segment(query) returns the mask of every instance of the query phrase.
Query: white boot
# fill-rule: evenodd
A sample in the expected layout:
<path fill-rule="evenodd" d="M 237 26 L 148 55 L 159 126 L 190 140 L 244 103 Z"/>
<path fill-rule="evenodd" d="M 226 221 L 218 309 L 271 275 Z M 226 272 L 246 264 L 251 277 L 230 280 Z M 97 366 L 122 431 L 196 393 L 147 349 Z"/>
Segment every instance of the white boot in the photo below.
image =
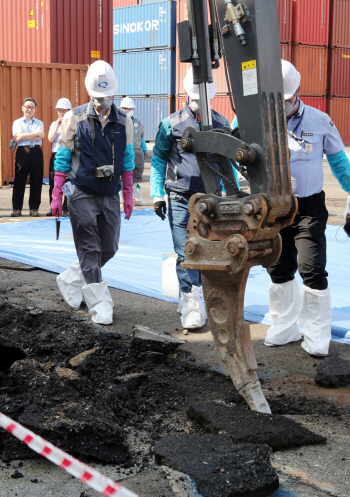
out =
<path fill-rule="evenodd" d="M 280 284 L 270 283 L 269 292 L 269 310 L 273 323 L 267 332 L 264 344 L 267 346 L 283 345 L 292 342 L 300 340 L 301 338 L 297 322 L 299 317 L 300 299 L 298 283 L 294 280 Z"/>
<path fill-rule="evenodd" d="M 304 334 L 304 340 L 301 345 L 305 351 L 312 355 L 325 356 L 328 354 L 331 337 L 332 312 L 330 291 L 329 288 L 322 290 L 315 290 L 303 285 L 301 293 L 301 306 L 299 319 L 299 323 Z"/>
<path fill-rule="evenodd" d="M 141 185 L 138 183 L 134 183 L 133 186 L 133 201 L 139 205 L 147 205 L 147 202 L 142 200 L 142 196 Z"/>
<path fill-rule="evenodd" d="M 113 321 L 113 306 L 114 306 L 112 298 L 108 289 L 108 283 L 105 279 L 100 283 L 94 283 L 87 285 L 83 285 L 82 290 L 83 294 L 90 313 L 92 317 L 92 321 L 99 324 L 111 324 Z"/>
<path fill-rule="evenodd" d="M 181 297 L 180 297 L 178 310 L 181 314 L 181 322 L 184 329 L 200 328 L 205 325 L 206 317 L 206 312 L 204 304 L 201 300 L 200 293 L 200 288 L 196 286 L 193 286 L 190 293 L 181 292 Z"/>
<path fill-rule="evenodd" d="M 82 300 L 82 286 L 85 285 L 85 280 L 80 267 L 79 261 L 76 261 L 65 271 L 57 276 L 56 280 L 60 291 L 63 296 L 65 300 L 73 309 L 78 310 L 81 304 Z"/>

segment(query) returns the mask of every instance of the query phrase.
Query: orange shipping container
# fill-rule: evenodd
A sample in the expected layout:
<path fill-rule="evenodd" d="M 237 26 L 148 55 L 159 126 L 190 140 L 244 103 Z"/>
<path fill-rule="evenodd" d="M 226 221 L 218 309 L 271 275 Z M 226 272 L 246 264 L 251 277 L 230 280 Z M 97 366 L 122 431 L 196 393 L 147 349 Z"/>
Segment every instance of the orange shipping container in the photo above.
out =
<path fill-rule="evenodd" d="M 281 43 L 281 58 L 290 62 L 292 62 L 292 47 L 291 43 L 285 44 Z"/>
<path fill-rule="evenodd" d="M 235 116 L 235 114 L 232 109 L 230 104 L 230 100 L 228 95 L 216 95 L 212 101 L 211 107 L 214 110 L 225 116 L 228 120 L 228 121 L 231 126 L 232 121 Z M 185 106 L 186 100 L 186 96 L 176 96 L 175 111 L 179 110 Z"/>
<path fill-rule="evenodd" d="M 34 64 L 2 61 L 0 68 L 0 185 L 8 184 L 14 180 L 14 160 L 15 154 L 7 148 L 12 137 L 12 127 L 13 121 L 23 116 L 21 109 L 23 99 L 31 96 L 35 98 L 38 104 L 35 117 L 43 121 L 45 133 L 43 141 L 44 165 L 44 177 L 48 177 L 52 145 L 48 140 L 47 136 L 50 124 L 57 119 L 57 112 L 55 108 L 58 99 L 64 97 L 69 98 L 74 108 L 88 101 L 88 96 L 85 87 L 85 79 L 88 66 L 76 65 Z"/>
<path fill-rule="evenodd" d="M 113 0 L 113 8 L 118 8 L 130 6 L 139 4 L 138 0 Z"/>
<path fill-rule="evenodd" d="M 333 48 L 329 50 L 328 80 L 328 90 L 327 92 L 329 96 L 333 96 L 350 97 L 350 48 Z"/>
<path fill-rule="evenodd" d="M 322 96 L 326 95 L 327 85 L 327 63 L 328 49 L 325 47 L 297 45 L 293 47 L 293 63 L 301 75 L 301 79 L 300 94 L 311 96 Z"/>
<path fill-rule="evenodd" d="M 330 26 L 329 45 L 332 47 L 339 47 L 350 48 L 350 0 L 331 0 Z"/>
<path fill-rule="evenodd" d="M 327 112 L 330 116 L 332 120 L 335 124 L 340 134 L 345 145 L 350 145 L 350 122 L 349 118 L 350 112 L 350 98 L 327 98 Z"/>
<path fill-rule="evenodd" d="M 90 64 L 99 58 L 113 64 L 113 0 L 0 0 L 0 60 L 7 60 L 27 62 L 71 64 Z"/>
<path fill-rule="evenodd" d="M 330 0 L 293 0 L 293 26 L 292 41 L 300 44 L 326 46 L 328 45 L 329 33 Z"/>
<path fill-rule="evenodd" d="M 292 38 L 292 0 L 277 0 L 278 10 L 279 25 L 280 35 L 280 41 L 284 43 L 291 42 Z"/>

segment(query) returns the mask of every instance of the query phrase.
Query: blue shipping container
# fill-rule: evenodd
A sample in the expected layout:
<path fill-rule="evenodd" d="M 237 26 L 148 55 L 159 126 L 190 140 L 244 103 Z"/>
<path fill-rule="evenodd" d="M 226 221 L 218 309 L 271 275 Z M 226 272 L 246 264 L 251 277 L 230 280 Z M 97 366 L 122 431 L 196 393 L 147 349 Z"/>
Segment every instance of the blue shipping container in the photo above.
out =
<path fill-rule="evenodd" d="M 133 98 L 135 105 L 135 109 L 134 114 L 136 118 L 140 120 L 145 130 L 145 140 L 150 141 L 154 141 L 158 130 L 159 123 L 166 117 L 174 112 L 174 97 L 142 97 L 140 98 Z M 115 105 L 119 108 L 122 99 L 115 99 Z"/>
<path fill-rule="evenodd" d="M 118 80 L 118 84 L 117 95 L 124 96 L 138 96 L 163 95 L 170 96 L 175 95 L 175 52 L 173 49 L 167 50 L 137 51 L 135 52 L 119 52 L 113 54 L 113 68 Z"/>
<path fill-rule="evenodd" d="M 132 50 L 162 47 L 173 48 L 176 44 L 176 2 L 160 2 L 147 5 L 138 5 L 114 9 L 113 12 L 113 50 Z"/>

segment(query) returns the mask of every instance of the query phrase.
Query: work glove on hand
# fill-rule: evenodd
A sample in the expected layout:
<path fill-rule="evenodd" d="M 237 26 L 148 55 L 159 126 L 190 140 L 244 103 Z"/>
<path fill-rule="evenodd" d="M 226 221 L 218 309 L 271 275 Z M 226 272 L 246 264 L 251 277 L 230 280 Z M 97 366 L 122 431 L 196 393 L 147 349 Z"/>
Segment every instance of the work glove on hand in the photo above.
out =
<path fill-rule="evenodd" d="M 143 151 L 143 156 L 145 161 L 148 156 L 148 151 Z"/>
<path fill-rule="evenodd" d="M 164 221 L 167 208 L 166 210 L 166 203 L 163 199 L 162 201 L 155 201 L 153 205 L 154 210 L 157 215 Z"/>
<path fill-rule="evenodd" d="M 348 197 L 346 207 L 344 211 L 344 220 L 346 223 L 347 219 L 347 218 L 350 214 L 350 195 L 348 192 Z"/>
<path fill-rule="evenodd" d="M 54 187 L 52 193 L 52 200 L 51 204 L 52 214 L 57 217 L 60 217 L 62 213 L 62 203 L 63 193 L 62 188 L 65 182 L 66 178 L 66 173 L 59 171 L 55 171 L 54 182 Z"/>
<path fill-rule="evenodd" d="M 12 152 L 15 152 L 16 146 L 17 148 L 17 143 L 15 139 L 13 137 L 10 141 L 10 143 L 8 149 L 11 149 L 12 147 Z"/>
<path fill-rule="evenodd" d="M 122 191 L 124 202 L 124 206 L 125 220 L 129 220 L 132 214 L 133 210 L 133 186 L 132 188 L 133 180 L 133 171 L 123 171 L 121 176 L 122 180 Z"/>

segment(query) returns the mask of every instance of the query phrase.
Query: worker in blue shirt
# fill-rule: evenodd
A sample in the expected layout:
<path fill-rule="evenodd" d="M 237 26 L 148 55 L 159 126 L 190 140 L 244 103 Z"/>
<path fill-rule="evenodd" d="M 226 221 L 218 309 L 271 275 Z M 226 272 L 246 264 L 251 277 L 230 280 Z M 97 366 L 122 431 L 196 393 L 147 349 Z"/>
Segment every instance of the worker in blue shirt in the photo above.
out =
<path fill-rule="evenodd" d="M 39 216 L 38 210 L 41 202 L 41 195 L 43 179 L 43 155 L 41 147 L 42 143 L 42 139 L 45 135 L 43 122 L 34 117 L 37 106 L 36 99 L 30 97 L 23 100 L 22 107 L 23 117 L 14 121 L 12 129 L 13 135 L 18 147 L 16 152 L 15 165 L 15 174 L 12 201 L 13 207 L 12 217 L 16 217 L 21 216 L 24 198 L 25 187 L 28 176 L 30 173 L 30 190 L 29 203 L 30 215 L 35 217 Z"/>
<path fill-rule="evenodd" d="M 299 98 L 300 74 L 290 62 L 282 60 L 282 70 L 290 156 L 290 168 L 293 192 L 298 200 L 298 212 L 292 224 L 281 231 L 282 243 L 282 253 L 277 263 L 268 269 L 272 281 L 269 290 L 269 299 L 270 313 L 273 323 L 267 332 L 265 342 L 267 346 L 281 345 L 301 339 L 298 322 L 304 335 L 304 339 L 300 346 L 311 355 L 324 356 L 328 354 L 331 332 L 332 311 L 330 293 L 328 286 L 326 266 L 326 240 L 325 233 L 328 214 L 325 203 L 325 194 L 323 190 L 323 172 L 322 161 L 325 154 L 333 173 L 344 191 L 350 193 L 350 163 L 344 151 L 344 145 L 336 127 L 328 115 L 303 103 Z M 294 275 L 298 269 L 303 281 L 301 295 Z M 350 204 L 348 199 L 347 210 Z"/>
<path fill-rule="evenodd" d="M 187 97 L 187 103 L 183 108 L 161 121 L 156 138 L 151 165 L 151 196 L 153 200 L 155 213 L 164 221 L 166 212 L 166 193 L 168 197 L 168 217 L 175 251 L 177 255 L 176 269 L 181 293 L 178 310 L 181 315 L 181 322 L 184 329 L 199 328 L 205 324 L 206 316 L 205 308 L 200 297 L 200 272 L 193 270 L 186 270 L 180 266 L 185 257 L 184 246 L 187 239 L 186 229 L 189 217 L 188 205 L 190 197 L 196 193 L 206 193 L 195 154 L 182 151 L 180 144 L 184 130 L 191 125 L 197 130 L 201 129 L 199 86 L 193 83 L 193 75 L 191 67 L 184 78 L 184 87 Z M 229 125 L 227 119 L 216 111 L 212 110 L 212 122 L 214 130 Z M 214 82 L 209 85 L 210 100 L 215 96 L 216 88 L 216 83 Z"/>
<path fill-rule="evenodd" d="M 121 178 L 123 186 L 124 206 L 125 219 L 130 219 L 133 210 L 132 187 L 134 163 L 133 138 L 133 130 L 131 118 L 113 104 L 113 98 L 117 91 L 117 79 L 111 66 L 106 62 L 98 60 L 89 67 L 84 84 L 91 99 L 89 103 L 80 106 L 70 111 L 65 115 L 62 124 L 58 150 L 54 162 L 55 175 L 51 206 L 53 215 L 60 216 L 62 212 L 63 185 L 68 197 L 68 206 L 74 241 L 78 258 L 69 268 L 57 277 L 57 284 L 67 303 L 76 310 L 80 307 L 83 295 L 93 322 L 101 324 L 111 324 L 113 320 L 113 301 L 108 288 L 108 281 L 103 279 L 101 269 L 117 252 L 119 243 L 121 219 L 119 194 Z"/>

